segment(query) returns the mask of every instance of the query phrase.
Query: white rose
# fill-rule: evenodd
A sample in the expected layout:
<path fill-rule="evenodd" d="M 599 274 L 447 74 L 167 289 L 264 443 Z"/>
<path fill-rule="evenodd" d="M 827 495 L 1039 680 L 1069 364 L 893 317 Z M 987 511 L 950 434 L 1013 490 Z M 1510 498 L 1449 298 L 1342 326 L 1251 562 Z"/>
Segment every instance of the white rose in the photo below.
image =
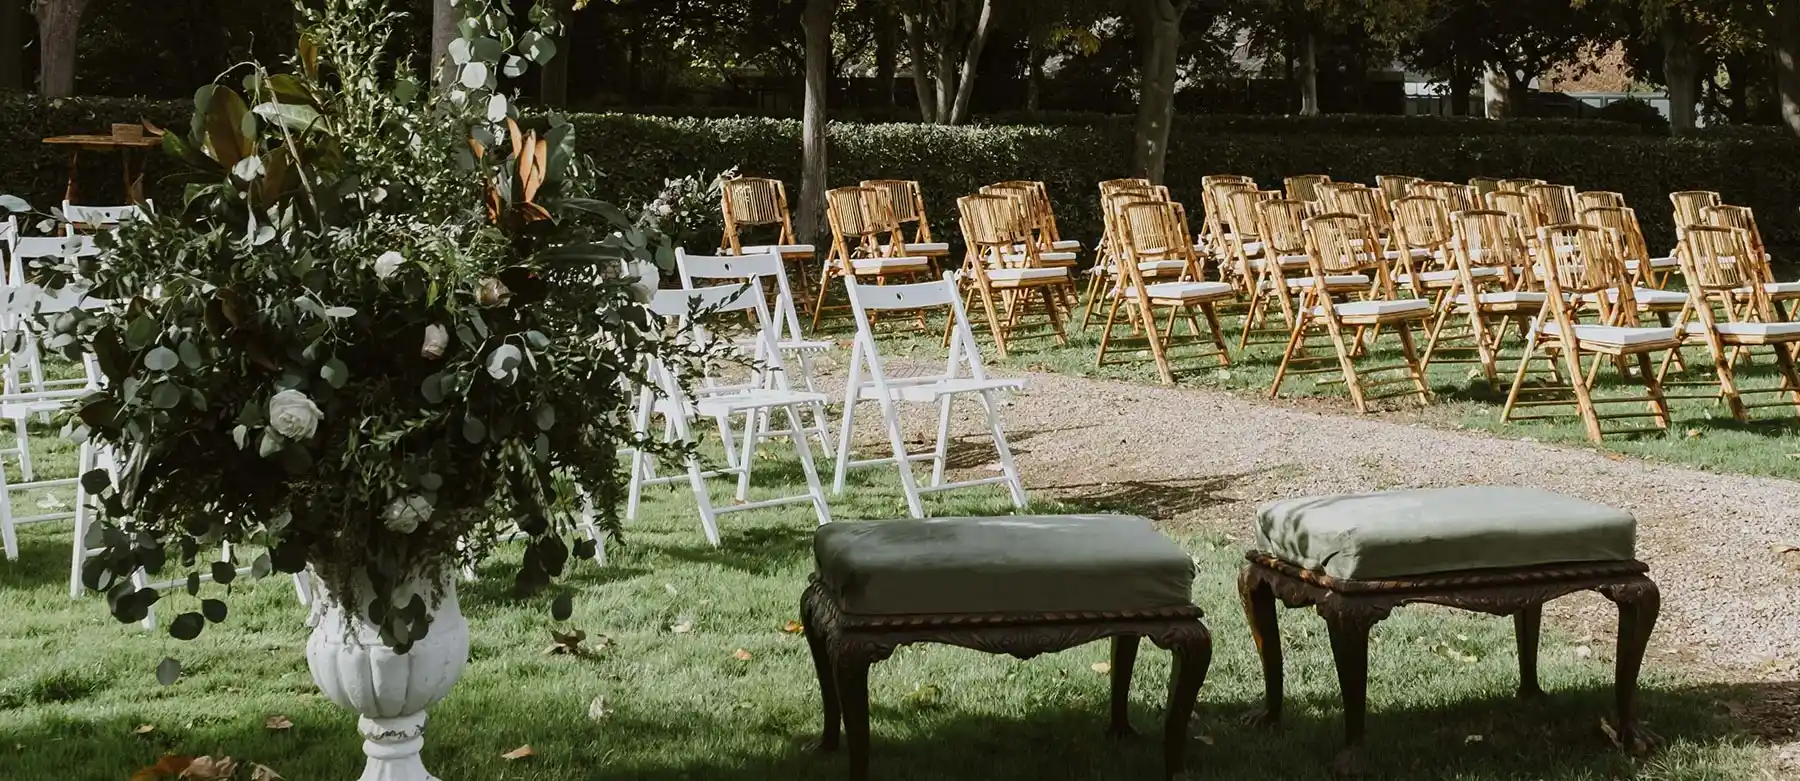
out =
<path fill-rule="evenodd" d="M 633 280 L 630 286 L 633 299 L 640 304 L 649 304 L 660 285 L 660 271 L 654 263 L 641 260 L 627 262 L 625 273 L 627 277 Z"/>
<path fill-rule="evenodd" d="M 667 217 L 673 213 L 673 209 L 671 205 L 667 203 L 658 204 L 657 211 L 660 216 Z"/>
<path fill-rule="evenodd" d="M 429 521 L 433 511 L 431 503 L 423 497 L 416 494 L 394 500 L 388 507 L 385 514 L 385 525 L 387 529 L 403 534 L 410 534 L 421 524 Z"/>
<path fill-rule="evenodd" d="M 312 437 L 322 416 L 320 409 L 302 392 L 290 389 L 279 392 L 268 402 L 268 415 L 271 427 L 279 434 L 291 440 L 304 440 Z"/>
<path fill-rule="evenodd" d="M 447 329 L 443 325 L 434 323 L 426 327 L 420 354 L 424 359 L 435 360 L 442 357 L 447 347 L 448 337 Z"/>
<path fill-rule="evenodd" d="M 377 258 L 373 264 L 374 273 L 380 279 L 387 279 L 397 272 L 400 267 L 405 261 L 404 257 L 398 251 L 388 251 Z"/>

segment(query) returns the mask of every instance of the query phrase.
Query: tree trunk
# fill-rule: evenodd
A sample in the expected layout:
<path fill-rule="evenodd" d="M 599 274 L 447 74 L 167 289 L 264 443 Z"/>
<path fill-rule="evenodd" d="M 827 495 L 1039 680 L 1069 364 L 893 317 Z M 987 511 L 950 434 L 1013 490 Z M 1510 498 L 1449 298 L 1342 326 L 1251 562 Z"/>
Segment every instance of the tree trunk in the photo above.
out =
<path fill-rule="evenodd" d="M 981 11 L 972 37 L 964 55 L 955 96 L 948 124 L 963 124 L 967 119 L 980 57 L 991 28 L 994 0 L 983 0 Z"/>
<path fill-rule="evenodd" d="M 1697 94 L 1700 80 L 1697 60 L 1686 21 L 1679 9 L 1671 9 L 1663 20 L 1660 33 L 1664 56 L 1664 79 L 1669 97 L 1671 131 L 1678 134 L 1691 133 L 1695 128 Z"/>
<path fill-rule="evenodd" d="M 1027 66 L 1024 110 L 1032 115 L 1039 112 L 1044 61 L 1046 56 L 1045 30 L 1042 24 L 1034 24 L 1028 34 L 1027 41 Z"/>
<path fill-rule="evenodd" d="M 1470 95 L 1474 72 L 1471 64 L 1464 55 L 1457 53 L 1453 59 L 1449 80 L 1449 105 L 1451 116 L 1468 116 L 1470 112 Z"/>
<path fill-rule="evenodd" d="M 1300 116 L 1316 116 L 1321 114 L 1318 97 L 1317 64 L 1317 44 L 1316 35 L 1312 30 L 1308 30 L 1301 35 L 1297 72 L 1297 76 L 1300 95 Z"/>
<path fill-rule="evenodd" d="M 1775 22 L 1772 41 L 1776 54 L 1776 78 L 1783 121 L 1795 135 L 1800 135 L 1800 0 L 1778 0 L 1776 5 Z"/>
<path fill-rule="evenodd" d="M 23 0 L 0 0 L 0 89 L 11 90 L 23 90 L 23 60 L 21 55 L 23 43 L 23 21 L 24 11 Z"/>
<path fill-rule="evenodd" d="M 907 14 L 902 17 L 908 38 L 908 49 L 914 86 L 922 122 L 930 124 L 936 121 L 936 114 L 931 92 L 931 78 L 926 55 L 924 39 L 924 20 L 920 14 Z"/>
<path fill-rule="evenodd" d="M 553 108 L 567 108 L 568 99 L 572 33 L 567 29 L 572 22 L 571 15 L 565 15 L 563 33 L 555 39 L 556 50 L 553 58 L 542 66 L 539 75 L 540 82 L 539 99 L 542 105 Z"/>
<path fill-rule="evenodd" d="M 954 52 L 957 48 L 957 9 L 961 0 L 948 0 L 944 5 L 944 14 L 939 20 L 936 39 L 937 48 L 936 55 L 937 63 L 934 72 L 936 83 L 936 104 L 934 113 L 939 123 L 948 124 L 953 121 L 954 92 L 958 83 Z"/>
<path fill-rule="evenodd" d="M 32 9 L 38 25 L 38 40 L 40 51 L 39 88 L 43 96 L 52 98 L 69 97 L 75 95 L 77 46 L 80 20 L 89 0 L 36 0 Z"/>
<path fill-rule="evenodd" d="M 1746 124 L 1749 120 L 1748 91 L 1746 81 L 1746 70 L 1741 56 L 1734 56 L 1726 59 L 1724 65 L 1728 85 L 1723 89 L 1729 101 L 1725 116 L 1734 124 Z"/>
<path fill-rule="evenodd" d="M 876 7 L 875 26 L 875 79 L 877 90 L 874 105 L 881 108 L 890 108 L 894 106 L 894 84 L 898 46 L 896 24 L 892 11 L 884 4 Z"/>
<path fill-rule="evenodd" d="M 460 12 L 452 5 L 451 0 L 433 0 L 432 39 L 431 57 L 428 67 L 428 72 L 436 73 L 439 83 L 446 86 L 453 83 L 457 76 L 457 70 L 449 58 L 448 51 L 450 43 L 461 36 L 457 26 L 460 19 Z"/>
<path fill-rule="evenodd" d="M 1140 96 L 1135 135 L 1133 166 L 1140 175 L 1154 183 L 1161 183 L 1164 172 L 1173 105 L 1180 38 L 1180 20 L 1190 0 L 1133 0 L 1138 14 L 1139 35 L 1143 46 L 1143 59 L 1140 80 Z"/>
<path fill-rule="evenodd" d="M 830 65 L 832 19 L 836 4 L 835 0 L 807 0 L 802 19 L 805 36 L 805 91 L 803 121 L 803 169 L 797 239 L 802 243 L 815 241 L 824 207 L 828 170 L 826 127 L 826 103 L 827 71 Z"/>
<path fill-rule="evenodd" d="M 1535 75 L 1526 75 L 1520 72 L 1509 69 L 1505 72 L 1507 97 L 1507 117 L 1523 117 L 1530 116 L 1529 100 L 1530 90 L 1530 84 Z"/>
<path fill-rule="evenodd" d="M 1482 83 L 1485 117 L 1492 119 L 1502 119 L 1512 115 L 1514 108 L 1510 103 L 1512 97 L 1510 93 L 1510 78 L 1501 68 L 1491 68 L 1484 74 Z"/>

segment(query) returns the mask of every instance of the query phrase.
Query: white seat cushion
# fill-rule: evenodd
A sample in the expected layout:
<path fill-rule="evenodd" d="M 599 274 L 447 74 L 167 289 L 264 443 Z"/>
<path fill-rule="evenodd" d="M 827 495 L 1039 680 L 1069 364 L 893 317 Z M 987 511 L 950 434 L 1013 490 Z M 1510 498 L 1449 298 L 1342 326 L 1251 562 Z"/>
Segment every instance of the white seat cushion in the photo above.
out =
<path fill-rule="evenodd" d="M 949 244 L 941 242 L 922 242 L 918 243 L 904 243 L 904 251 L 908 253 L 930 254 L 935 253 L 947 253 L 949 249 Z"/>
<path fill-rule="evenodd" d="M 1488 292 L 1479 294 L 1479 302 L 1484 305 L 1524 304 L 1536 304 L 1540 305 L 1547 301 L 1547 294 L 1534 292 L 1505 291 L 1507 292 Z M 1455 297 L 1455 303 L 1466 306 L 1470 301 L 1469 295 L 1462 294 Z"/>
<path fill-rule="evenodd" d="M 1281 269 L 1293 269 L 1304 268 L 1309 265 L 1309 256 L 1302 254 L 1282 255 L 1277 257 L 1276 261 Z M 1249 264 L 1253 269 L 1260 270 L 1266 265 L 1266 260 L 1262 258 L 1249 258 Z"/>
<path fill-rule="evenodd" d="M 1420 281 L 1426 284 L 1451 282 L 1458 278 L 1459 272 L 1455 270 L 1439 270 L 1435 271 L 1420 272 L 1417 276 Z M 1475 267 L 1470 270 L 1471 276 L 1476 279 L 1492 278 L 1502 276 L 1502 269 L 1495 267 Z M 1398 284 L 1408 284 L 1412 282 L 1413 275 L 1402 274 L 1395 276 Z"/>
<path fill-rule="evenodd" d="M 1168 282 L 1145 285 L 1145 291 L 1149 297 L 1158 299 L 1197 300 L 1231 295 L 1236 291 L 1231 285 L 1221 282 Z M 1136 292 L 1135 288 L 1130 288 L 1125 291 L 1127 296 L 1134 296 Z"/>
<path fill-rule="evenodd" d="M 1423 248 L 1411 248 L 1410 253 L 1413 258 L 1427 259 L 1442 256 L 1437 256 L 1430 250 Z M 1401 256 L 1400 252 L 1395 250 L 1388 250 L 1383 253 L 1385 259 L 1390 260 L 1399 260 Z M 1353 248 L 1360 249 L 1362 242 L 1359 240 L 1352 240 Z"/>
<path fill-rule="evenodd" d="M 1141 262 L 1137 265 L 1141 272 L 1148 273 L 1167 271 L 1178 271 L 1187 269 L 1187 262 L 1179 259 L 1164 259 Z"/>
<path fill-rule="evenodd" d="M 1339 317 L 1354 317 L 1383 316 L 1417 312 L 1428 313 L 1433 310 L 1431 303 L 1423 299 L 1400 299 L 1398 300 L 1382 300 L 1347 302 L 1335 304 L 1334 309 Z M 1313 314 L 1318 315 L 1324 314 L 1322 307 L 1313 307 Z"/>
<path fill-rule="evenodd" d="M 1763 323 L 1759 322 L 1715 322 L 1714 327 L 1721 335 L 1760 338 L 1777 338 L 1800 337 L 1800 322 Z M 1699 322 L 1687 323 L 1686 330 L 1689 335 L 1698 336 L 1704 333 L 1704 325 Z"/>
<path fill-rule="evenodd" d="M 928 259 L 921 257 L 884 257 L 882 258 L 855 258 L 850 262 L 854 271 L 863 272 L 890 271 L 911 268 L 930 268 Z"/>
<path fill-rule="evenodd" d="M 1626 346 L 1649 343 L 1675 341 L 1677 332 L 1675 328 L 1645 327 L 1625 327 L 1577 324 L 1574 327 L 1576 337 L 1579 341 L 1611 345 Z M 1555 320 L 1545 320 L 1540 326 L 1540 332 L 1550 335 L 1561 335 Z"/>
<path fill-rule="evenodd" d="M 1773 282 L 1764 284 L 1764 290 L 1771 295 L 1791 295 L 1800 294 L 1800 282 Z M 1745 289 L 1740 288 L 1739 292 L 1749 292 Z"/>
<path fill-rule="evenodd" d="M 1066 239 L 1052 242 L 1052 249 L 1056 251 L 1076 251 L 1081 249 L 1081 241 L 1073 239 Z"/>
<path fill-rule="evenodd" d="M 1004 268 L 986 270 L 986 275 L 991 281 L 1002 282 L 1021 282 L 1029 280 L 1062 279 L 1068 278 L 1068 268 Z"/>
<path fill-rule="evenodd" d="M 1634 290 L 1634 296 L 1640 306 L 1651 306 L 1660 305 L 1677 306 L 1686 304 L 1688 300 L 1688 294 L 1680 292 L 1637 287 Z M 1608 302 L 1617 302 L 1619 294 L 1615 288 L 1606 292 Z"/>
<path fill-rule="evenodd" d="M 1651 270 L 1661 270 L 1678 269 L 1680 265 L 1678 258 L 1671 257 L 1654 257 L 1649 259 Z M 1634 259 L 1625 260 L 1625 266 L 1629 271 L 1636 272 L 1640 266 L 1640 262 Z"/>
<path fill-rule="evenodd" d="M 1371 284 L 1371 280 L 1367 275 L 1359 274 L 1351 274 L 1347 275 L 1327 275 L 1324 282 L 1328 288 L 1342 288 L 1366 286 Z M 1308 276 L 1287 279 L 1286 284 L 1291 289 L 1300 289 L 1315 286 L 1315 277 Z"/>
<path fill-rule="evenodd" d="M 790 254 L 812 253 L 816 250 L 812 244 L 783 244 L 781 245 L 762 245 L 744 246 L 742 250 L 743 254 L 767 254 L 771 253 Z"/>

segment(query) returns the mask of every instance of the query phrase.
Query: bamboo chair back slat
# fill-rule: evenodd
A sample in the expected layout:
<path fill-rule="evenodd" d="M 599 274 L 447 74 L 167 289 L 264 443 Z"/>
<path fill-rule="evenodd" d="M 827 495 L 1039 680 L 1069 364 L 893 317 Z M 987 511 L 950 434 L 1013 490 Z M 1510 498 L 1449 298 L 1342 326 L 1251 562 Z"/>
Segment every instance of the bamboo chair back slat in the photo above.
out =
<path fill-rule="evenodd" d="M 1402 243 L 1401 251 L 1405 253 L 1409 249 L 1427 250 L 1436 254 L 1447 246 L 1454 235 L 1450 219 L 1450 212 L 1442 200 L 1428 195 L 1417 195 L 1401 199 L 1393 204 L 1395 220 Z"/>
<path fill-rule="evenodd" d="M 1621 193 L 1610 191 L 1582 191 L 1577 194 L 1577 208 L 1583 212 L 1592 208 L 1623 208 L 1627 207 L 1625 199 Z"/>
<path fill-rule="evenodd" d="M 1484 198 L 1488 193 L 1496 191 L 1500 189 L 1500 179 L 1492 177 L 1473 177 L 1468 182 L 1469 186 L 1475 189 L 1478 198 Z"/>
<path fill-rule="evenodd" d="M 1409 196 L 1414 185 L 1422 180 L 1418 177 L 1398 175 L 1380 175 L 1376 177 L 1377 185 L 1386 200 L 1390 202 Z"/>
<path fill-rule="evenodd" d="M 1566 185 L 1540 184 L 1527 187 L 1525 191 L 1537 213 L 1540 225 L 1552 225 L 1578 222 L 1579 220 L 1574 187 Z"/>
<path fill-rule="evenodd" d="M 1099 183 L 1100 192 L 1102 197 L 1121 190 L 1147 189 L 1153 185 L 1145 178 L 1123 178 L 1125 179 L 1104 180 Z"/>
<path fill-rule="evenodd" d="M 1711 191 L 1679 191 L 1671 193 L 1669 197 L 1674 211 L 1675 226 L 1678 235 L 1689 226 L 1707 224 L 1701 211 L 1704 207 L 1717 206 L 1722 203 L 1719 193 Z"/>
<path fill-rule="evenodd" d="M 1701 208 L 1702 224 L 1712 226 L 1735 229 L 1743 231 L 1751 253 L 1751 261 L 1756 267 L 1767 270 L 1769 265 L 1767 250 L 1760 233 L 1753 210 L 1749 207 L 1730 205 L 1717 205 Z M 1764 281 L 1773 281 L 1772 275 L 1766 275 Z"/>
<path fill-rule="evenodd" d="M 1433 197 L 1442 202 L 1448 211 L 1461 211 L 1476 208 L 1480 205 L 1472 188 L 1466 185 L 1449 182 L 1419 182 L 1413 188 L 1413 194 Z"/>
<path fill-rule="evenodd" d="M 1510 178 L 1500 180 L 1497 184 L 1497 191 L 1516 192 L 1524 192 L 1528 187 L 1545 184 L 1545 180 L 1532 178 Z"/>
<path fill-rule="evenodd" d="M 1504 212 L 1511 216 L 1518 225 L 1522 234 L 1529 238 L 1536 236 L 1537 229 L 1542 225 L 1528 197 L 1522 192 L 1510 190 L 1499 190 L 1488 194 L 1484 198 L 1488 209 Z"/>
<path fill-rule="evenodd" d="M 1521 230 L 1510 214 L 1494 210 L 1469 210 L 1451 214 L 1451 220 L 1455 236 L 1453 247 L 1460 262 L 1469 268 L 1484 267 L 1500 268 L 1509 283 L 1516 269 L 1527 275 L 1530 271 L 1530 255 Z M 1529 287 L 1528 277 L 1525 286 Z"/>
<path fill-rule="evenodd" d="M 1265 245 L 1265 257 L 1275 258 L 1304 254 L 1306 250 L 1305 222 L 1309 215 L 1309 205 L 1303 201 L 1292 199 L 1272 199 L 1262 201 L 1258 204 L 1260 236 Z"/>
<path fill-rule="evenodd" d="M 1283 181 L 1286 199 L 1308 202 L 1317 202 L 1320 198 L 1319 190 L 1322 186 L 1331 183 L 1330 176 L 1319 174 L 1289 176 Z"/>
<path fill-rule="evenodd" d="M 1634 211 L 1630 207 L 1589 207 L 1582 211 L 1582 222 L 1602 229 L 1617 241 L 1617 251 L 1624 260 L 1636 262 L 1641 270 L 1645 270 L 1650 259 L 1647 245 Z"/>
<path fill-rule="evenodd" d="M 1368 249 L 1374 246 L 1374 238 L 1366 220 L 1357 215 L 1344 213 L 1328 213 L 1308 219 L 1305 224 L 1308 241 L 1309 254 L 1318 275 L 1344 275 L 1377 271 L 1385 292 L 1391 296 L 1392 290 L 1388 289 L 1382 253 Z"/>
<path fill-rule="evenodd" d="M 1020 199 L 1008 195 L 983 193 L 961 197 L 957 200 L 961 227 L 970 258 L 979 260 L 991 269 L 1009 266 L 1008 258 L 1017 258 L 1016 265 L 1029 266 L 1036 254 L 1035 247 L 1029 240 L 1031 231 Z M 1013 247 L 1020 244 L 1026 245 L 1023 253 L 1014 252 Z"/>
<path fill-rule="evenodd" d="M 874 188 L 853 186 L 830 189 L 827 193 L 827 216 L 833 231 L 846 241 L 853 239 L 862 240 L 872 238 L 882 230 L 884 226 L 873 213 L 879 205 L 875 202 L 881 191 Z"/>
<path fill-rule="evenodd" d="M 1695 225 L 1688 229 L 1679 248 L 1693 272 L 1689 283 L 1706 293 L 1723 293 L 1732 295 L 1742 290 L 1754 298 L 1761 292 L 1763 301 L 1767 302 L 1767 294 L 1757 282 L 1762 281 L 1750 256 L 1751 250 L 1747 233 L 1739 229 L 1715 225 Z M 1755 307 L 1760 313 L 1767 313 L 1764 307 Z"/>
<path fill-rule="evenodd" d="M 902 226 L 914 225 L 916 241 L 927 242 L 932 241 L 919 182 L 912 180 L 884 179 L 886 180 L 866 180 L 859 183 L 863 187 L 876 189 L 886 193 L 895 221 Z"/>
<path fill-rule="evenodd" d="M 1537 258 L 1537 265 L 1551 291 L 1553 302 L 1559 295 L 1576 295 L 1587 296 L 1611 289 L 1620 289 L 1617 298 L 1620 309 L 1630 311 L 1635 325 L 1635 301 L 1628 303 L 1631 286 L 1626 283 L 1623 265 L 1613 253 L 1604 231 L 1593 225 L 1567 223 L 1542 227 L 1539 232 L 1541 250 Z M 1613 296 L 1592 296 L 1604 306 Z M 1613 322 L 1608 313 L 1602 312 L 1609 324 L 1619 325 L 1624 323 Z"/>
<path fill-rule="evenodd" d="M 1335 183 L 1329 187 L 1323 188 L 1321 203 L 1327 212 L 1340 212 L 1360 215 L 1369 221 L 1374 231 L 1379 235 L 1386 235 L 1392 229 L 1392 218 L 1389 202 L 1379 190 L 1358 183 Z"/>

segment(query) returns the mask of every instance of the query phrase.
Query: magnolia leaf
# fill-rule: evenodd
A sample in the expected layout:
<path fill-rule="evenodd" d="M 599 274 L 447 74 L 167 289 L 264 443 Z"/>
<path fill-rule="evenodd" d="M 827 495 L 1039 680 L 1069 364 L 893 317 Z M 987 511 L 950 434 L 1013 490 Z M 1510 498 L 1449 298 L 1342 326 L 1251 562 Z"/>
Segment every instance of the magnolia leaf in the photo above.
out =
<path fill-rule="evenodd" d="M 320 375 L 333 389 L 341 389 L 348 382 L 349 374 L 347 366 L 338 358 L 334 356 L 323 364 L 320 369 Z"/>
<path fill-rule="evenodd" d="M 473 40 L 470 47 L 473 59 L 488 63 L 498 62 L 505 53 L 505 47 L 500 41 L 493 38 L 484 36 Z"/>
<path fill-rule="evenodd" d="M 328 318 L 337 319 L 347 318 L 355 315 L 357 311 L 355 308 L 344 306 L 334 306 L 323 310 L 323 314 Z"/>
<path fill-rule="evenodd" d="M 516 55 L 507 55 L 501 68 L 503 75 L 509 78 L 515 78 L 521 76 L 526 72 L 528 65 L 527 61 L 523 58 Z"/>
<path fill-rule="evenodd" d="M 175 352 L 165 347 L 157 346 L 145 355 L 144 362 L 145 367 L 153 371 L 167 371 L 176 367 L 179 362 L 179 357 Z"/>
<path fill-rule="evenodd" d="M 545 431 L 549 431 L 554 427 L 556 420 L 556 414 L 554 406 L 547 404 L 537 406 L 533 413 L 534 417 L 534 421 L 540 430 Z"/>
<path fill-rule="evenodd" d="M 515 761 L 535 756 L 535 752 L 529 744 L 527 744 L 505 753 L 500 756 L 507 761 Z"/>
<path fill-rule="evenodd" d="M 266 169 L 261 159 L 256 156 L 250 156 L 242 159 L 232 168 L 233 175 L 244 182 L 250 182 L 263 175 Z"/>
<path fill-rule="evenodd" d="M 272 573 L 273 569 L 272 561 L 267 553 L 263 553 L 253 560 L 250 573 L 252 578 L 259 579 L 266 577 Z"/>
<path fill-rule="evenodd" d="M 109 472 L 101 467 L 83 474 L 80 479 L 80 484 L 83 490 L 91 494 L 99 494 L 105 491 L 111 484 L 111 477 Z"/>
<path fill-rule="evenodd" d="M 167 755 L 160 758 L 156 764 L 142 768 L 132 774 L 129 781 L 160 781 L 164 779 L 173 779 L 182 775 L 194 761 L 194 757 Z"/>
<path fill-rule="evenodd" d="M 271 715 L 266 718 L 264 724 L 265 728 L 272 731 L 285 731 L 293 728 L 294 724 L 286 715 Z"/>
<path fill-rule="evenodd" d="M 199 369 L 203 361 L 203 357 L 196 342 L 190 340 L 179 343 L 177 351 L 182 363 L 190 369 Z"/>
<path fill-rule="evenodd" d="M 311 106 L 300 104 L 270 102 L 257 105 L 253 110 L 254 115 L 298 133 L 303 133 L 311 129 L 320 119 L 320 113 Z"/>
<path fill-rule="evenodd" d="M 235 580 L 237 573 L 235 563 L 228 561 L 214 561 L 210 566 L 210 574 L 214 582 L 223 585 L 228 585 Z"/>
<path fill-rule="evenodd" d="M 164 658 L 158 665 L 156 669 L 156 678 L 161 685 L 171 686 L 180 678 L 182 667 L 179 661 L 173 658 Z"/>
<path fill-rule="evenodd" d="M 21 198 L 11 195 L 0 195 L 0 208 L 8 212 L 17 213 L 28 212 L 32 210 L 30 204 Z"/>
<path fill-rule="evenodd" d="M 229 88 L 217 85 L 209 85 L 201 90 L 206 93 L 203 119 L 201 120 L 203 148 L 209 156 L 228 169 L 233 167 L 254 149 L 254 137 L 244 132 L 249 109 L 241 97 Z"/>
<path fill-rule="evenodd" d="M 454 64 L 461 66 L 469 62 L 472 58 L 472 47 L 470 41 L 464 38 L 459 38 L 449 41 L 447 53 Z"/>
<path fill-rule="evenodd" d="M 152 389 L 151 398 L 151 407 L 158 409 L 172 409 L 180 403 L 182 394 L 180 388 L 168 382 L 157 383 Z"/>
<path fill-rule="evenodd" d="M 541 65 L 547 64 L 554 58 L 557 52 L 557 48 L 553 40 L 534 31 L 525 35 L 520 42 L 520 47 L 523 52 L 531 61 Z"/>

